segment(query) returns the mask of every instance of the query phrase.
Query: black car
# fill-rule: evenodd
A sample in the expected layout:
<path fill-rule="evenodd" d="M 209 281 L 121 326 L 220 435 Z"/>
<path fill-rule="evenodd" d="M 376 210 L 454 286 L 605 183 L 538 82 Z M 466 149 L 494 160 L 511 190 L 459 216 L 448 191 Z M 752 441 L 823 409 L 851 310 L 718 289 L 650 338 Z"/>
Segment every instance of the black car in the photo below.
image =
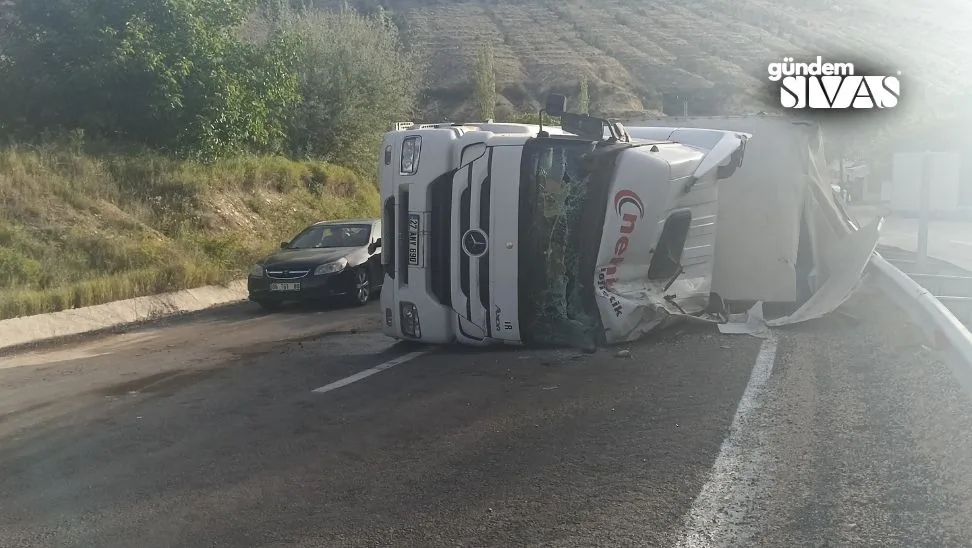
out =
<path fill-rule="evenodd" d="M 383 280 L 381 265 L 381 219 L 363 219 L 320 222 L 306 228 L 291 241 L 281 244 L 281 250 L 267 257 L 253 267 L 248 278 L 249 299 L 268 309 L 275 309 L 286 301 L 322 300 L 331 297 L 343 297 L 351 304 L 363 307 L 380 288 Z"/>

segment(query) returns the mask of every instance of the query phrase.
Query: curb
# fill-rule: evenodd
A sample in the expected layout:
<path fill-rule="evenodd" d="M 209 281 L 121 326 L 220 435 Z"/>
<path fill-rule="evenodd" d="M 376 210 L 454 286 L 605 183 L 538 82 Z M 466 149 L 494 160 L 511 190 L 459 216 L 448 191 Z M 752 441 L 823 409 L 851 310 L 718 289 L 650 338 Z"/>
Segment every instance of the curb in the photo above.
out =
<path fill-rule="evenodd" d="M 942 352 L 949 366 L 962 386 L 968 393 L 972 395 L 972 333 L 935 297 L 927 290 L 919 285 L 906 274 L 883 258 L 879 253 L 874 252 L 870 260 L 882 289 L 910 316 L 914 324 L 921 328 L 934 349 Z"/>
<path fill-rule="evenodd" d="M 207 286 L 157 295 L 139 297 L 92 306 L 44 314 L 0 320 L 0 350 L 54 339 L 83 334 L 205 309 L 246 300 L 248 295 L 246 280 L 236 280 L 224 286 Z"/>

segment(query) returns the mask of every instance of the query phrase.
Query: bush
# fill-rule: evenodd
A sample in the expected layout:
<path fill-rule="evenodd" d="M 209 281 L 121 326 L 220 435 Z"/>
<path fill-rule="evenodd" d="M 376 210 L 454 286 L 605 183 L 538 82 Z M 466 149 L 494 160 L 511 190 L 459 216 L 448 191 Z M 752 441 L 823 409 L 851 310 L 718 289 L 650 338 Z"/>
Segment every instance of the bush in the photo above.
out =
<path fill-rule="evenodd" d="M 275 151 L 283 144 L 285 112 L 297 101 L 297 80 L 291 69 L 294 60 L 293 47 L 277 34 L 260 45 L 242 42 L 237 31 L 254 3 L 247 0 L 133 0 L 110 2 L 99 0 L 14 0 L 0 21 L 0 128 L 7 133 L 34 138 L 45 130 L 61 128 L 86 130 L 89 134 L 139 142 L 205 159 L 250 148 Z"/>
<path fill-rule="evenodd" d="M 536 125 L 540 123 L 539 111 L 538 113 L 524 113 L 513 116 L 507 121 L 511 123 L 530 124 Z M 545 114 L 543 118 L 544 126 L 560 126 L 560 121 L 559 117 L 553 117 Z"/>
<path fill-rule="evenodd" d="M 343 164 L 364 173 L 374 173 L 374 152 L 391 122 L 411 118 L 424 71 L 418 56 L 404 49 L 396 27 L 381 8 L 367 17 L 347 8 L 337 12 L 315 10 L 293 11 L 284 0 L 130 0 L 114 2 L 99 0 L 14 0 L 0 15 L 0 138 L 47 142 L 51 133 L 106 140 L 128 147 L 131 143 L 206 161 L 248 152 L 289 154 Z"/>
<path fill-rule="evenodd" d="M 310 11 L 284 13 L 277 26 L 297 44 L 300 101 L 293 110 L 288 127 L 288 146 L 292 154 L 317 158 L 351 167 L 363 173 L 374 174 L 376 150 L 392 121 L 411 119 L 421 83 L 423 66 L 419 57 L 403 48 L 396 28 L 382 10 L 371 16 L 365 16 L 350 10 L 336 12 Z"/>

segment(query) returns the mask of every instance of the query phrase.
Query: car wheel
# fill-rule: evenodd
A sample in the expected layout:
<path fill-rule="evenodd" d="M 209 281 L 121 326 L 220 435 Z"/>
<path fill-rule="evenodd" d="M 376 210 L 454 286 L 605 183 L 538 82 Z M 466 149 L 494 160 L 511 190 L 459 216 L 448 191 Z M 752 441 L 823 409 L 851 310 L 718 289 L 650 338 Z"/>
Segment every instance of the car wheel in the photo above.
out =
<path fill-rule="evenodd" d="M 367 269 L 360 268 L 355 271 L 350 295 L 350 299 L 353 305 L 358 306 L 363 306 L 367 304 L 371 297 L 371 281 Z"/>

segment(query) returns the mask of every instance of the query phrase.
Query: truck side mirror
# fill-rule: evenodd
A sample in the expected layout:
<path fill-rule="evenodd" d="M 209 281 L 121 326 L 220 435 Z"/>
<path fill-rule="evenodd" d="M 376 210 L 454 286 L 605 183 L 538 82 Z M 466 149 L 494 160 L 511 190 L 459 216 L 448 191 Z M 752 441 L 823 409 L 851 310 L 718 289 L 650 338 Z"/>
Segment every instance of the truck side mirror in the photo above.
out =
<path fill-rule="evenodd" d="M 565 95 L 557 94 L 550 94 L 546 100 L 545 109 L 544 109 L 547 114 L 554 117 L 559 117 L 567 111 L 567 98 Z"/>
<path fill-rule="evenodd" d="M 377 249 L 381 248 L 382 246 L 381 238 L 377 238 L 376 241 L 370 244 L 368 249 L 369 253 L 375 253 Z"/>

